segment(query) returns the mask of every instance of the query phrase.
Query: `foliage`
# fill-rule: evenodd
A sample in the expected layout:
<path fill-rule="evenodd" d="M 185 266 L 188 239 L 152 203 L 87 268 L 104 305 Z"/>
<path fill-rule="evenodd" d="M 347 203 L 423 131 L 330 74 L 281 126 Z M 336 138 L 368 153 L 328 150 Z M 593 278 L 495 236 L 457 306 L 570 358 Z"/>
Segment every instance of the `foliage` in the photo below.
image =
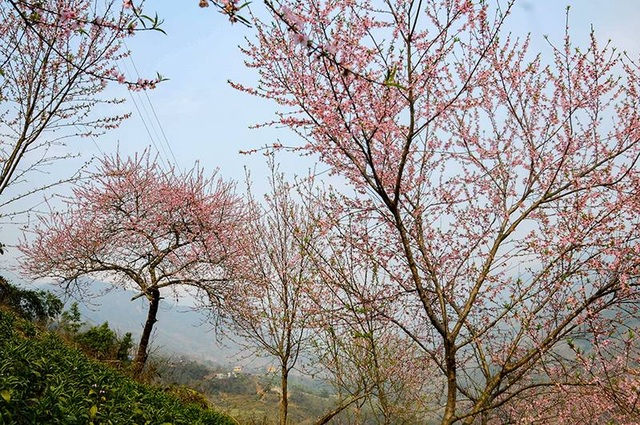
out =
<path fill-rule="evenodd" d="M 116 360 L 123 361 L 129 361 L 129 354 L 133 346 L 132 334 L 128 331 L 122 338 L 116 341 L 117 346 L 117 350 L 115 354 Z"/>
<path fill-rule="evenodd" d="M 61 312 L 63 305 L 62 301 L 50 292 L 43 290 L 33 290 L 20 288 L 7 281 L 4 277 L 0 276 L 0 305 L 6 306 L 12 310 L 21 317 L 27 320 L 45 323 L 53 319 Z"/>
<path fill-rule="evenodd" d="M 61 315 L 58 325 L 62 331 L 73 336 L 77 334 L 83 324 L 77 302 L 73 302 L 71 306 L 68 310 L 64 310 Z"/>
<path fill-rule="evenodd" d="M 204 409 L 208 408 L 209 404 L 208 399 L 201 393 L 193 389 L 183 385 L 173 385 L 166 388 L 165 391 L 179 399 L 179 400 L 185 404 L 190 404 L 198 406 Z"/>
<path fill-rule="evenodd" d="M 235 424 L 231 418 L 198 405 L 181 403 L 177 398 L 159 389 L 142 385 L 110 368 L 87 359 L 82 353 L 67 346 L 54 334 L 41 331 L 35 338 L 24 338 L 19 330 L 28 323 L 7 312 L 0 311 L 0 333 L 3 337 L 0 341 L 0 424 L 66 423 L 71 424 L 141 423 L 148 424 Z"/>
<path fill-rule="evenodd" d="M 116 332 L 109 328 L 108 321 L 101 325 L 92 327 L 86 331 L 76 335 L 74 339 L 79 345 L 93 357 L 99 360 L 104 360 L 111 359 L 121 361 L 129 361 L 129 352 L 132 347 L 132 333 L 126 333 L 121 339 L 117 336 Z"/>

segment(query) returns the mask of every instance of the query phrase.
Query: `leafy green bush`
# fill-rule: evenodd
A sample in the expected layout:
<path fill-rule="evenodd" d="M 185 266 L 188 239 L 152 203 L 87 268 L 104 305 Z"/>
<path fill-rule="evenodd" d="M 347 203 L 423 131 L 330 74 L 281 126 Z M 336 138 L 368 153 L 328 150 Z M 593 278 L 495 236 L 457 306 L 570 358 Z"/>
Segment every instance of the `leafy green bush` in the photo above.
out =
<path fill-rule="evenodd" d="M 90 360 L 82 353 L 68 346 L 54 333 L 42 332 L 35 337 L 25 337 L 21 330 L 25 321 L 8 312 L 0 311 L 0 369 L 0 424 L 151 424 L 217 424 L 228 425 L 236 423 L 227 416 L 194 404 L 184 404 L 176 397 L 160 389 L 143 385 L 102 364 Z"/>
<path fill-rule="evenodd" d="M 63 332 L 73 336 L 77 334 L 84 323 L 81 321 L 81 317 L 77 302 L 74 302 L 68 310 L 63 311 L 58 323 L 59 329 Z"/>
<path fill-rule="evenodd" d="M 116 333 L 109 328 L 108 321 L 99 326 L 93 327 L 87 331 L 78 335 L 75 339 L 83 348 L 89 351 L 92 356 L 100 360 L 104 360 L 113 357 L 115 353 L 118 340 Z"/>
<path fill-rule="evenodd" d="M 98 360 L 109 360 L 128 361 L 128 355 L 132 345 L 132 336 L 129 332 L 121 339 L 117 336 L 116 332 L 109 328 L 108 321 L 99 326 L 94 326 L 85 332 L 77 334 L 74 339 L 81 347 L 86 352 Z"/>
<path fill-rule="evenodd" d="M 129 361 L 129 353 L 133 346 L 132 334 L 128 331 L 121 340 L 118 341 L 118 348 L 116 354 L 116 360 L 123 361 Z"/>
<path fill-rule="evenodd" d="M 48 291 L 23 289 L 7 281 L 4 277 L 0 276 L 0 305 L 4 305 L 13 311 L 21 317 L 30 321 L 35 321 L 45 323 L 59 315 L 62 310 L 63 304 L 60 299 Z"/>
<path fill-rule="evenodd" d="M 129 352 L 133 346 L 132 335 L 130 331 L 120 338 L 116 332 L 110 328 L 108 322 L 106 322 L 99 326 L 94 326 L 80 333 L 80 329 L 87 327 L 87 324 L 81 320 L 78 304 L 74 302 L 69 309 L 62 312 L 58 321 L 56 330 L 75 343 L 87 354 L 94 358 L 102 361 L 109 360 L 114 360 L 125 363 L 129 363 Z"/>

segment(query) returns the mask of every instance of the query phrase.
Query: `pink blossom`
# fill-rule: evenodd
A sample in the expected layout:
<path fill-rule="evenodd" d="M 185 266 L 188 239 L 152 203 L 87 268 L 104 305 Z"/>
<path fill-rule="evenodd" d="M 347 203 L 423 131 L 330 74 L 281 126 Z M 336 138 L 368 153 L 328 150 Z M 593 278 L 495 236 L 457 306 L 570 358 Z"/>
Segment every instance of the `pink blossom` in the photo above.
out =
<path fill-rule="evenodd" d="M 329 54 L 329 55 L 334 56 L 337 54 L 337 48 L 334 44 L 330 43 L 324 46 L 324 51 Z"/>
<path fill-rule="evenodd" d="M 297 15 L 287 6 L 282 6 L 281 11 L 282 15 L 287 23 L 292 26 L 296 30 L 302 30 L 304 23 L 301 18 Z"/>
<path fill-rule="evenodd" d="M 294 43 L 299 44 L 297 45 L 307 46 L 309 41 L 309 37 L 305 34 L 301 33 L 295 33 L 292 38 L 293 38 Z"/>
<path fill-rule="evenodd" d="M 68 8 L 64 8 L 61 13 L 61 17 L 66 21 L 74 19 L 77 17 L 77 13 L 73 10 Z"/>

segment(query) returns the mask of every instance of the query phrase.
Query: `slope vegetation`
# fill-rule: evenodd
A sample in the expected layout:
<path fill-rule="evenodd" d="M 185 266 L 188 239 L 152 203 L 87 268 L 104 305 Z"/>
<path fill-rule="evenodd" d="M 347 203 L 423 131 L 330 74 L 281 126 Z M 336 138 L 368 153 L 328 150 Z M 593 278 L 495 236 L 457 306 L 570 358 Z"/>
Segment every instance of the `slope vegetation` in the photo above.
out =
<path fill-rule="evenodd" d="M 66 344 L 58 334 L 45 330 L 33 322 L 20 317 L 4 307 L 0 312 L 0 424 L 194 424 L 229 425 L 237 422 L 227 416 L 207 408 L 200 403 L 187 403 L 162 389 L 141 384 L 106 365 L 88 358 L 85 354 Z"/>

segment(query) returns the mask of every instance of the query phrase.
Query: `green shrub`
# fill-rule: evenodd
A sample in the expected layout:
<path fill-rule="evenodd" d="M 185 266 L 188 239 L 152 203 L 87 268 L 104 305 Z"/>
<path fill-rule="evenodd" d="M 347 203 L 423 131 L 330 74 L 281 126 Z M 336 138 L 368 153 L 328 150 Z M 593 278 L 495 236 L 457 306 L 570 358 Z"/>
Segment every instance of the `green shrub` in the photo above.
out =
<path fill-rule="evenodd" d="M 187 387 L 183 385 L 171 385 L 165 389 L 166 392 L 175 396 L 185 404 L 192 404 L 198 406 L 202 408 L 208 408 L 209 402 L 207 398 L 201 393 L 191 388 Z"/>
<path fill-rule="evenodd" d="M 30 321 L 45 323 L 59 315 L 62 310 L 63 304 L 61 300 L 50 292 L 42 290 L 32 290 L 19 288 L 5 279 L 4 277 L 0 276 L 0 304 L 14 311 L 19 316 Z"/>
<path fill-rule="evenodd" d="M 192 403 L 186 405 L 178 398 L 160 389 L 143 385 L 107 366 L 88 359 L 83 353 L 68 346 L 55 333 L 43 332 L 31 339 L 19 331 L 25 321 L 8 312 L 0 311 L 0 372 L 0 424 L 95 424 L 195 424 L 228 425 L 236 423 L 228 416 Z M 100 333 L 109 334 L 100 327 Z"/>
<path fill-rule="evenodd" d="M 99 326 L 95 326 L 83 333 L 78 334 L 75 338 L 76 342 L 93 357 L 99 360 L 115 359 L 119 346 L 119 341 L 115 332 L 109 328 L 108 321 Z"/>
<path fill-rule="evenodd" d="M 72 336 L 77 334 L 84 323 L 81 321 L 81 317 L 78 306 L 78 302 L 73 302 L 69 310 L 63 311 L 58 324 L 60 330 Z"/>
<path fill-rule="evenodd" d="M 119 342 L 118 347 L 116 354 L 116 360 L 123 361 L 129 361 L 129 354 L 133 346 L 132 335 L 129 331 L 124 336 Z"/>
<path fill-rule="evenodd" d="M 58 322 L 58 331 L 61 332 L 73 341 L 87 354 L 99 360 L 114 360 L 125 363 L 129 361 L 129 352 L 133 346 L 132 333 L 126 333 L 121 339 L 115 331 L 110 328 L 108 322 L 98 326 L 94 326 L 83 332 L 79 332 L 87 324 L 81 321 L 78 304 L 74 302 L 68 310 L 63 311 Z"/>

